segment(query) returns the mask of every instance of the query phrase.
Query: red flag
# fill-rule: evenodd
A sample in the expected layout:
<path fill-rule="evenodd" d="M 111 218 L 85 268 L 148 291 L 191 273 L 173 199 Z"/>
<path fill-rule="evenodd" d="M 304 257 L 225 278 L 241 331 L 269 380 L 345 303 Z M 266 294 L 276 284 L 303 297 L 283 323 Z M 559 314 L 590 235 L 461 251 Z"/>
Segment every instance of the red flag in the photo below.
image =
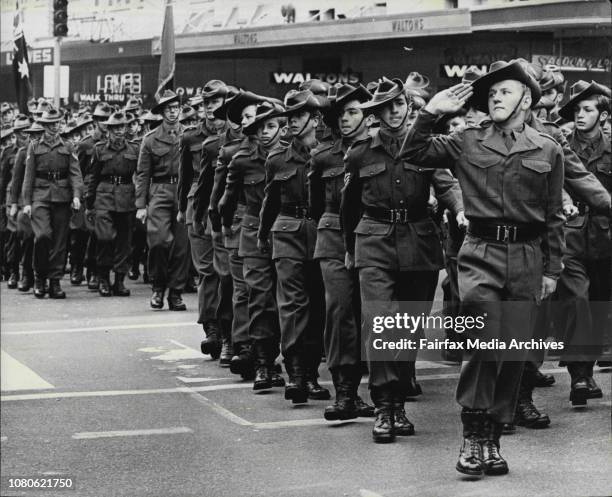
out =
<path fill-rule="evenodd" d="M 17 11 L 14 18 L 14 35 L 13 58 L 12 64 L 13 68 L 13 74 L 19 111 L 24 114 L 28 114 L 27 102 L 32 93 L 30 80 L 29 65 L 27 47 L 23 30 L 23 11 L 17 3 Z"/>
<path fill-rule="evenodd" d="M 165 89 L 173 90 L 175 70 L 175 45 L 174 30 L 173 13 L 171 0 L 166 0 L 165 12 L 161 40 L 161 55 L 158 78 L 158 87 L 154 97 L 158 101 L 161 95 Z"/>

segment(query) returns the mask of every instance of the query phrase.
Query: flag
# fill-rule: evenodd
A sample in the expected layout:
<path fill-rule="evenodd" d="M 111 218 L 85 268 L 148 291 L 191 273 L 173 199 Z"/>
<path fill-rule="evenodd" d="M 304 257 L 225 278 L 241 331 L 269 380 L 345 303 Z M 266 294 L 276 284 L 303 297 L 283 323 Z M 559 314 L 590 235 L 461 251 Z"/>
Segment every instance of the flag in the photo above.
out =
<path fill-rule="evenodd" d="M 24 114 L 28 114 L 27 102 L 32 93 L 30 80 L 29 65 L 27 47 L 23 30 L 23 12 L 18 2 L 16 13 L 14 19 L 14 35 L 13 58 L 12 64 L 13 68 L 13 74 L 19 111 Z"/>
<path fill-rule="evenodd" d="M 154 97 L 158 101 L 164 90 L 167 89 L 173 90 L 175 70 L 175 45 L 174 30 L 173 13 L 171 0 L 166 0 L 165 9 L 164 20 L 161 39 L 161 55 L 158 78 L 158 87 Z"/>

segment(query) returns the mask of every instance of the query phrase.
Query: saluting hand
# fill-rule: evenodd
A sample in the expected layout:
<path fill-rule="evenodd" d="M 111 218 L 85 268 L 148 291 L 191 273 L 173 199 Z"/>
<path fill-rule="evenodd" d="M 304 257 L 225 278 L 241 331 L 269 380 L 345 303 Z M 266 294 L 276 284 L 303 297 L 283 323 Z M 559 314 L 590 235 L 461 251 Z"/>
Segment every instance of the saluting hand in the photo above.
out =
<path fill-rule="evenodd" d="M 437 93 L 432 98 L 427 104 L 424 109 L 434 115 L 447 114 L 451 114 L 460 110 L 473 93 L 473 87 L 469 84 L 460 83 L 452 87 Z"/>
<path fill-rule="evenodd" d="M 142 208 L 137 210 L 136 215 L 137 220 L 138 220 L 142 223 L 144 223 L 146 219 L 147 215 L 147 211 L 146 208 Z"/>

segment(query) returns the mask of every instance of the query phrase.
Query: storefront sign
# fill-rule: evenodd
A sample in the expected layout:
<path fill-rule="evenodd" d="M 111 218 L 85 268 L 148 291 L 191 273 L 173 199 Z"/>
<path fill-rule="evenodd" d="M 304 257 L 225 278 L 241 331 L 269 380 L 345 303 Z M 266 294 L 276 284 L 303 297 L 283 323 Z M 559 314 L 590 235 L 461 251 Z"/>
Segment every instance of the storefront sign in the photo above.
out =
<path fill-rule="evenodd" d="M 96 79 L 96 93 L 113 94 L 125 94 L 140 95 L 142 92 L 142 77 L 141 73 L 124 73 L 122 74 L 112 74 L 98 75 Z"/>
<path fill-rule="evenodd" d="M 46 47 L 42 48 L 30 49 L 28 51 L 28 59 L 30 64 L 53 64 L 53 47 Z M 11 65 L 13 58 L 13 52 L 3 52 L 1 60 L 2 60 L 2 65 Z"/>
<path fill-rule="evenodd" d="M 445 64 L 440 66 L 440 76 L 447 78 L 455 78 L 462 79 L 468 69 L 472 70 L 476 70 L 482 73 L 482 74 L 486 73 L 488 69 L 488 65 L 484 64 L 477 65 L 475 64 L 471 65 L 465 64 L 461 65 L 457 64 L 452 65 L 450 64 Z"/>
<path fill-rule="evenodd" d="M 362 79 L 361 73 L 348 72 L 332 73 L 314 73 L 292 72 L 276 72 L 270 73 L 270 79 L 273 84 L 284 84 L 288 85 L 295 84 L 300 84 L 310 79 L 317 79 L 332 84 L 340 83 L 341 84 L 354 84 L 359 83 Z"/>
<path fill-rule="evenodd" d="M 611 59 L 607 57 L 598 58 L 594 57 L 563 56 L 545 55 L 538 55 L 534 54 L 532 57 L 532 62 L 542 66 L 551 65 L 555 65 L 559 67 L 561 71 L 581 71 L 604 72 L 611 72 Z"/>

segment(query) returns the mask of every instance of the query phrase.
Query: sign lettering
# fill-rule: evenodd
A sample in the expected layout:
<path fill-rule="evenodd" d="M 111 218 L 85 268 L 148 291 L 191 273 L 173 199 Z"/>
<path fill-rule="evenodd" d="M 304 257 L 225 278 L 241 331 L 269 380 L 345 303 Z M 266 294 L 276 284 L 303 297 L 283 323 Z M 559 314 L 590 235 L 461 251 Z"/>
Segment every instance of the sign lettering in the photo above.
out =
<path fill-rule="evenodd" d="M 361 73 L 348 72 L 330 73 L 314 73 L 292 72 L 272 72 L 270 79 L 272 83 L 281 85 L 300 84 L 310 79 L 318 79 L 329 84 L 334 84 L 338 83 L 343 84 L 354 84 L 359 83 L 362 79 Z"/>
<path fill-rule="evenodd" d="M 239 45 L 249 45 L 256 44 L 258 41 L 257 37 L 257 33 L 238 33 L 234 35 L 234 44 Z"/>
<path fill-rule="evenodd" d="M 398 20 L 392 21 L 392 32 L 411 32 L 422 31 L 424 28 L 424 18 L 414 18 L 412 19 L 408 19 Z"/>
<path fill-rule="evenodd" d="M 532 62 L 542 66 L 551 65 L 555 65 L 559 67 L 561 71 L 581 71 L 604 72 L 610 72 L 612 66 L 610 57 L 595 58 L 595 57 L 564 56 L 544 55 L 534 55 L 532 57 Z"/>
<path fill-rule="evenodd" d="M 48 47 L 46 48 L 42 48 L 32 49 L 28 50 L 28 56 L 30 64 L 53 64 L 53 47 Z M 2 58 L 2 65 L 11 65 L 13 58 L 13 52 L 4 52 L 4 56 Z"/>
<path fill-rule="evenodd" d="M 473 70 L 475 69 L 479 71 L 483 74 L 487 72 L 488 67 L 486 64 L 480 65 L 466 65 L 468 64 L 460 65 L 456 64 L 452 65 L 445 64 L 440 66 L 440 76 L 448 78 L 463 78 L 463 77 L 468 69 Z"/>
<path fill-rule="evenodd" d="M 123 74 L 114 74 L 98 75 L 96 81 L 96 92 L 99 93 L 101 92 L 105 94 L 133 94 L 138 95 L 142 93 L 142 77 L 141 73 L 125 73 Z"/>

